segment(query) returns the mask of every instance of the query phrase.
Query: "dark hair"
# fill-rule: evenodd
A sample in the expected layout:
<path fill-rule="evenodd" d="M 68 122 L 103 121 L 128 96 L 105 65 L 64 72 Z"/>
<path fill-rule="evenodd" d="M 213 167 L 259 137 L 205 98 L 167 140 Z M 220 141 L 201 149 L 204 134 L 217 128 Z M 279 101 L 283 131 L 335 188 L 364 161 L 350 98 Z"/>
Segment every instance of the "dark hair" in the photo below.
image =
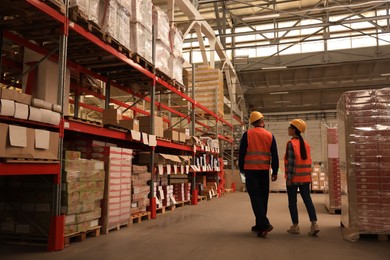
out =
<path fill-rule="evenodd" d="M 300 142 L 300 154 L 302 159 L 305 160 L 308 158 L 306 148 L 303 137 L 301 136 L 301 132 L 293 125 L 290 126 L 294 129 L 295 129 L 295 133 L 298 135 Z"/>

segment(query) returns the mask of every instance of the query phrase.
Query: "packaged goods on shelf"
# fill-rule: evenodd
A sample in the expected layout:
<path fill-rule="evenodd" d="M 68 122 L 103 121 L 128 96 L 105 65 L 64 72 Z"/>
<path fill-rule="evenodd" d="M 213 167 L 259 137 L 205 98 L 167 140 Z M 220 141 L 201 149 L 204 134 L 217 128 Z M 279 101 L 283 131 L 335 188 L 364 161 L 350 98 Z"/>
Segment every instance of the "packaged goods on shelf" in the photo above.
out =
<path fill-rule="evenodd" d="M 24 236 L 40 239 L 45 238 L 49 232 L 50 222 L 53 206 L 52 200 L 53 188 L 48 177 L 40 176 L 10 176 L 0 180 L 0 234 L 2 235 L 10 236 L 17 235 L 18 239 Z"/>
<path fill-rule="evenodd" d="M 176 55 L 172 54 L 169 56 L 169 60 L 168 62 L 170 70 L 172 74 L 172 79 L 176 80 L 178 83 L 183 84 L 183 66 L 184 60 L 183 58 L 179 56 L 174 56 Z"/>
<path fill-rule="evenodd" d="M 213 69 L 206 66 L 199 66 L 195 71 L 195 81 L 196 87 L 195 96 L 195 100 L 199 103 L 206 107 L 210 110 L 219 115 L 224 115 L 224 105 L 223 82 L 223 77 L 222 72 L 218 69 Z M 189 93 L 191 93 L 192 81 L 192 69 L 188 69 L 184 71 L 184 85 L 188 86 L 189 90 Z M 202 114 L 206 114 L 202 109 L 196 108 L 196 112 Z"/>
<path fill-rule="evenodd" d="M 55 132 L 51 132 L 46 130 L 36 129 L 19 126 L 0 123 L 0 132 L 3 133 L 0 137 L 0 157 L 7 158 L 24 158 L 47 159 L 58 159 L 58 142 L 59 134 Z"/>
<path fill-rule="evenodd" d="M 81 159 L 77 158 L 78 159 L 65 160 L 64 165 L 65 165 L 64 169 L 62 191 L 62 213 L 66 215 L 65 228 L 65 235 L 70 233 L 87 231 L 91 227 L 91 223 L 97 223 L 96 226 L 98 226 L 101 215 L 101 210 L 100 203 L 103 198 L 104 192 L 104 178 L 105 180 L 104 168 L 101 161 Z M 72 153 L 68 151 L 68 155 Z"/>
<path fill-rule="evenodd" d="M 58 63 L 54 62 L 47 59 L 39 63 L 36 69 L 36 84 L 34 84 L 33 93 L 32 91 L 31 97 L 45 101 L 48 104 L 54 104 L 58 105 L 58 99 L 59 101 L 58 93 L 59 95 L 58 86 Z M 23 68 L 23 72 L 29 69 L 31 65 L 45 57 L 27 48 L 24 49 Z M 64 84 L 64 96 L 67 97 L 69 96 L 70 86 L 70 71 L 71 71 L 68 67 L 64 76 L 65 81 Z M 22 81 L 23 88 L 27 86 L 28 80 L 28 76 L 25 76 Z M 69 100 L 64 98 L 64 107 L 69 107 Z M 42 108 L 49 110 L 53 107 L 48 107 L 43 106 Z M 65 108 L 64 115 L 68 115 L 68 112 Z"/>
<path fill-rule="evenodd" d="M 147 30 L 151 32 L 152 30 L 152 12 L 153 4 L 151 0 L 133 0 L 131 1 L 132 5 L 132 11 L 131 22 L 134 23 L 138 23 L 144 26 Z M 142 43 L 146 43 L 148 42 L 144 42 Z"/>
<path fill-rule="evenodd" d="M 170 30 L 169 19 L 167 13 L 162 10 L 158 7 L 157 6 L 153 6 L 153 15 L 152 13 L 153 21 L 153 26 L 155 27 L 156 35 L 156 39 L 157 41 L 161 41 L 165 46 L 170 46 L 169 35 Z M 155 56 L 158 57 L 158 56 L 159 55 Z M 169 48 L 168 51 L 169 53 Z"/>
<path fill-rule="evenodd" d="M 389 234 L 390 230 L 390 221 L 389 217 L 390 211 L 390 152 L 390 125 L 389 121 L 390 111 L 389 106 L 390 102 L 390 89 L 386 89 L 352 91 L 344 93 L 339 100 L 337 109 L 338 113 L 339 151 L 341 178 L 341 222 L 347 228 L 345 239 L 355 239 L 360 233 Z"/>
<path fill-rule="evenodd" d="M 131 23 L 130 28 L 130 47 L 132 51 L 140 56 L 150 63 L 153 63 L 152 56 L 152 31 L 147 28 L 141 23 L 137 22 L 138 23 Z"/>
<path fill-rule="evenodd" d="M 15 101 L 15 102 L 27 105 L 30 105 L 31 103 L 32 98 L 31 95 L 23 93 L 20 92 L 13 89 L 0 88 L 0 99 L 11 100 Z"/>
<path fill-rule="evenodd" d="M 121 1 L 115 0 L 111 0 L 109 1 L 105 1 L 103 5 L 102 12 L 103 10 L 102 16 L 100 20 L 100 27 L 102 28 L 103 32 L 109 35 L 116 40 L 121 44 L 130 50 L 130 26 L 131 8 L 126 10 L 126 7 L 121 4 Z"/>
<path fill-rule="evenodd" d="M 139 128 L 140 132 L 149 133 L 151 133 L 150 120 L 150 116 L 140 116 L 136 118 L 139 120 Z M 164 137 L 163 118 L 158 116 L 154 116 L 154 135 L 161 137 Z"/>
<path fill-rule="evenodd" d="M 172 26 L 170 29 L 169 34 L 170 45 L 171 51 L 172 54 L 177 57 L 183 57 L 182 48 L 183 50 L 183 35 L 180 29 L 179 30 L 176 26 Z"/>
<path fill-rule="evenodd" d="M 94 0 L 70 0 L 69 3 L 69 7 L 72 8 L 76 8 L 77 13 L 83 18 L 90 21 L 94 22 L 97 26 L 99 24 L 100 12 L 101 5 L 100 1 Z"/>
<path fill-rule="evenodd" d="M 167 45 L 162 41 L 157 39 L 155 49 L 156 47 L 156 56 L 155 65 L 156 69 L 158 69 L 169 77 L 172 78 L 172 66 L 169 66 L 170 54 L 168 45 Z"/>

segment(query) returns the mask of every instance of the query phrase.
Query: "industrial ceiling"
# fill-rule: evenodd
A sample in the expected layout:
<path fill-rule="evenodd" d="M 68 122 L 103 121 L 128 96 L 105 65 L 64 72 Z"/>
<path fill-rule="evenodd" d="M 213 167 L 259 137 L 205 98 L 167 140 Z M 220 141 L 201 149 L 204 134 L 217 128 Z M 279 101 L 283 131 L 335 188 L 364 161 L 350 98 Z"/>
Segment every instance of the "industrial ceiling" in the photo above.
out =
<path fill-rule="evenodd" d="M 389 15 L 390 1 L 342 0 L 280 0 L 260 1 L 238 0 L 203 0 L 191 2 L 216 32 L 219 39 L 226 49 L 232 51 L 232 60 L 240 82 L 240 86 L 248 111 L 259 110 L 266 114 L 305 113 L 334 113 L 341 94 L 346 91 L 360 89 L 382 88 L 389 86 L 390 60 L 390 43 L 385 36 L 390 32 Z M 355 48 L 337 48 L 333 50 L 328 49 L 328 40 L 344 37 L 348 32 L 351 39 L 366 36 L 378 43 L 374 46 Z M 299 54 L 285 55 L 286 51 L 304 43 L 309 43 L 321 39 L 324 43 L 324 49 L 319 51 L 305 51 Z M 261 53 L 260 57 L 242 57 L 237 54 L 239 49 L 260 47 L 270 48 L 269 53 Z M 192 20 L 176 7 L 174 19 L 176 25 L 185 32 Z M 240 46 L 234 42 L 235 37 L 257 35 L 263 36 Z M 153 0 L 154 4 L 159 6 L 163 9 L 167 9 L 167 0 Z M 266 24 L 274 24 L 270 29 L 257 29 Z M 291 33 L 299 27 L 301 32 L 310 31 L 299 35 Z M 246 26 L 252 29 L 244 32 L 235 29 Z M 302 24 L 306 20 L 316 21 L 312 24 Z M 336 25 L 343 28 L 336 31 L 331 31 Z M 292 26 L 281 28 L 281 24 L 289 24 Z M 335 20 L 331 18 L 336 16 L 341 18 Z"/>

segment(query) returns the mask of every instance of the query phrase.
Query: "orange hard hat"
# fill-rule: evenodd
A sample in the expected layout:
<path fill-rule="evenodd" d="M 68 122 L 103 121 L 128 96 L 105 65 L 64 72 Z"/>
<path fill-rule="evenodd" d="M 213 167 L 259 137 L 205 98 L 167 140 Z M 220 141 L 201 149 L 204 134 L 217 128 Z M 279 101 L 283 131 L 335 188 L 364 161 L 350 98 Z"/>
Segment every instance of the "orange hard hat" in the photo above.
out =
<path fill-rule="evenodd" d="M 294 126 L 302 133 L 304 133 L 306 129 L 306 127 L 307 127 L 305 122 L 301 119 L 295 119 L 291 121 L 290 124 Z"/>
<path fill-rule="evenodd" d="M 257 111 L 253 111 L 252 113 L 251 111 L 249 122 L 250 120 L 251 125 L 254 122 L 264 118 L 264 116 L 262 115 L 263 114 Z"/>

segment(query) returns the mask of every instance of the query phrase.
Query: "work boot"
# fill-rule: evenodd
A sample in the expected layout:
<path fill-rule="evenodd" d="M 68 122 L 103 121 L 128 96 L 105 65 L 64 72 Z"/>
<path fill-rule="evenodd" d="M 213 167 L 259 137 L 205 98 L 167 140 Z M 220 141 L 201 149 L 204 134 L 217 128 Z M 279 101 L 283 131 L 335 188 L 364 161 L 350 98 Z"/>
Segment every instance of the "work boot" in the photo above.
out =
<path fill-rule="evenodd" d="M 259 228 L 255 225 L 256 226 L 252 226 L 251 229 L 252 232 L 258 232 L 259 230 Z"/>
<path fill-rule="evenodd" d="M 271 232 L 273 230 L 273 226 L 270 224 L 268 227 L 262 230 L 259 230 L 257 234 L 258 238 L 259 237 L 265 238 L 269 232 Z"/>
<path fill-rule="evenodd" d="M 319 232 L 320 231 L 319 228 L 318 224 L 314 223 L 313 222 L 310 228 L 310 230 L 308 234 L 308 235 L 312 236 L 316 236 Z"/>
<path fill-rule="evenodd" d="M 300 230 L 298 224 L 295 224 L 291 225 L 289 229 L 287 231 L 288 233 L 293 234 L 299 234 L 300 232 Z"/>

